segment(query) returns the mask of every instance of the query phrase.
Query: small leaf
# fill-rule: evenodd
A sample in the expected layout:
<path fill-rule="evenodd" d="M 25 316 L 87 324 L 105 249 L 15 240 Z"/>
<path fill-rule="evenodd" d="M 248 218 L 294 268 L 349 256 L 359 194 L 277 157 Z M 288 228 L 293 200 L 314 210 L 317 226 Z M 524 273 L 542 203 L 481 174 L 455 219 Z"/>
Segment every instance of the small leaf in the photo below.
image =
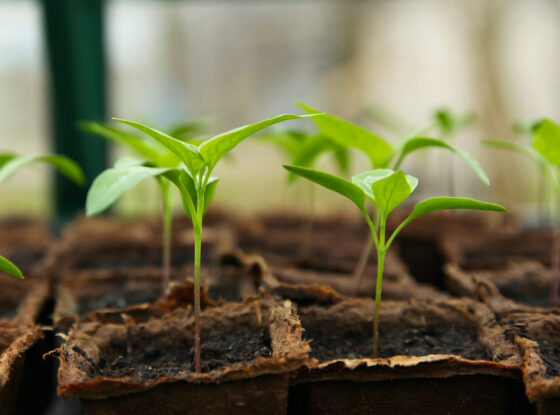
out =
<path fill-rule="evenodd" d="M 373 188 L 375 183 L 389 178 L 397 173 L 390 169 L 374 169 L 376 170 L 367 171 L 352 177 L 352 182 L 360 187 L 368 198 L 377 206 L 380 208 L 383 206 L 379 205 Z M 414 176 L 405 175 L 406 181 L 407 182 L 411 193 L 417 188 L 418 181 Z"/>
<path fill-rule="evenodd" d="M 157 130 L 139 123 L 131 121 L 115 118 L 113 120 L 127 124 L 144 132 L 149 135 L 165 147 L 183 162 L 192 174 L 197 174 L 203 164 L 203 160 L 201 158 L 197 147 L 191 144 L 182 141 Z"/>
<path fill-rule="evenodd" d="M 7 259 L 1 256 L 0 257 L 0 272 L 3 272 L 14 276 L 18 278 L 23 279 L 24 277 L 21 271 L 17 266 Z"/>
<path fill-rule="evenodd" d="M 145 164 L 145 161 L 140 159 L 135 158 L 130 156 L 121 156 L 115 163 L 114 168 L 122 168 L 134 166 L 140 166 Z"/>
<path fill-rule="evenodd" d="M 359 126 L 348 121 L 329 114 L 324 114 L 313 119 L 320 131 L 334 141 L 344 147 L 349 147 L 358 149 L 365 153 L 369 158 L 373 167 L 383 167 L 392 154 L 392 148 L 390 144 L 378 136 Z M 304 103 L 299 102 L 297 105 L 310 114 L 318 114 L 320 111 Z"/>
<path fill-rule="evenodd" d="M 557 166 L 560 166 L 560 126 L 554 122 L 548 119 L 544 119 L 540 124 L 536 131 L 534 141 L 534 148 L 546 159 Z"/>
<path fill-rule="evenodd" d="M 277 123 L 285 121 L 310 117 L 310 115 L 305 115 L 285 114 L 279 116 L 243 126 L 234 129 L 213 137 L 200 145 L 199 148 L 200 153 L 211 170 L 224 155 L 234 148 L 242 141 L 257 132 Z"/>
<path fill-rule="evenodd" d="M 511 141 L 501 140 L 482 140 L 483 144 L 488 147 L 502 149 L 512 151 L 525 156 L 529 158 L 538 164 L 542 167 L 545 167 L 547 164 L 547 160 L 537 151 L 533 148 L 528 146 L 516 143 Z"/>
<path fill-rule="evenodd" d="M 308 168 L 290 165 L 284 165 L 283 167 L 287 170 L 342 195 L 346 197 L 356 204 L 361 211 L 364 211 L 364 191 L 358 186 L 349 181 L 327 173 Z"/>
<path fill-rule="evenodd" d="M 77 184 L 83 185 L 85 181 L 84 175 L 79 165 L 67 157 L 60 155 L 45 155 L 41 156 L 19 156 L 13 157 L 0 167 L 0 183 L 19 169 L 30 164 L 41 162 L 49 164 L 56 168 L 60 173 Z"/>
<path fill-rule="evenodd" d="M 396 171 L 388 177 L 375 181 L 371 186 L 375 199 L 375 203 L 385 217 L 387 217 L 391 211 L 407 199 L 418 184 L 418 180 L 412 176 L 406 175 L 401 171 Z"/>
<path fill-rule="evenodd" d="M 186 170 L 179 168 L 170 170 L 163 175 L 176 186 L 180 192 L 185 213 L 190 217 L 191 215 L 189 203 L 191 203 L 193 208 L 196 210 L 198 200 L 196 186 L 195 182 Z M 214 195 L 217 184 L 219 179 L 216 177 L 210 177 L 207 183 L 204 199 L 204 212 L 207 209 Z"/>
<path fill-rule="evenodd" d="M 395 165 L 397 168 L 401 166 L 404 158 L 411 153 L 418 150 L 430 147 L 438 147 L 446 149 L 456 154 L 463 159 L 476 174 L 486 185 L 490 185 L 490 180 L 478 161 L 468 153 L 458 149 L 445 141 L 440 139 L 425 137 L 413 137 L 404 142 L 401 149 L 399 151 L 399 157 Z"/>
<path fill-rule="evenodd" d="M 121 195 L 132 188 L 140 182 L 147 178 L 156 176 L 167 172 L 170 168 L 157 168 L 133 165 L 128 167 L 114 168 L 108 169 L 103 172 L 95 179 L 88 192 L 86 202 L 86 212 L 87 216 L 92 216 L 100 213 L 116 202 Z"/>
<path fill-rule="evenodd" d="M 460 114 L 454 114 L 450 111 L 446 109 L 440 109 L 435 112 L 434 117 L 440 128 L 440 129 L 448 134 L 451 134 L 461 127 L 471 124 L 475 121 L 476 117 L 473 112 L 468 112 Z"/>
<path fill-rule="evenodd" d="M 0 168 L 1 170 L 2 166 L 12 159 L 17 156 L 16 154 L 9 152 L 0 152 Z"/>
<path fill-rule="evenodd" d="M 98 135 L 104 138 L 127 146 L 143 157 L 158 164 L 163 167 L 163 164 L 169 156 L 169 150 L 162 146 L 156 142 L 148 143 L 141 137 L 106 124 L 95 122 L 80 122 L 79 125 L 81 130 Z M 179 160 L 171 153 L 175 159 L 174 164 L 178 164 Z"/>
<path fill-rule="evenodd" d="M 455 209 L 483 210 L 490 211 L 506 212 L 505 208 L 499 205 L 492 203 L 480 201 L 468 198 L 446 197 L 434 197 L 425 200 L 417 204 L 410 215 L 405 221 L 407 223 L 416 218 L 422 215 L 433 211 Z"/>

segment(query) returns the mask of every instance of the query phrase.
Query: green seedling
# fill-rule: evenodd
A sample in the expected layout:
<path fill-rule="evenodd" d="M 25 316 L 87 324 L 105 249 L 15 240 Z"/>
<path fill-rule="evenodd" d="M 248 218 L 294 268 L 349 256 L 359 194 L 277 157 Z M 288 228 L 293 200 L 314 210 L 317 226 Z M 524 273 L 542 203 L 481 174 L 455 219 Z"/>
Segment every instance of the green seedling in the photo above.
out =
<path fill-rule="evenodd" d="M 90 194 L 92 202 L 98 199 L 111 199 L 116 197 L 139 181 L 146 177 L 154 177 L 161 176 L 175 185 L 180 193 L 185 213 L 189 216 L 192 222 L 194 234 L 194 347 L 195 351 L 194 362 L 196 372 L 201 373 L 200 324 L 200 291 L 201 245 L 204 214 L 214 193 L 218 179 L 211 175 L 218 162 L 246 138 L 274 124 L 285 121 L 309 117 L 309 115 L 301 115 L 285 114 L 231 130 L 213 137 L 197 145 L 182 141 L 167 134 L 136 122 L 119 119 L 114 120 L 127 124 L 147 134 L 177 157 L 181 162 L 179 166 L 161 168 L 149 165 L 139 165 L 127 160 L 123 165 L 114 167 L 127 169 L 113 172 L 114 176 L 107 175 L 103 177 L 103 182 L 96 185 L 96 194 Z"/>
<path fill-rule="evenodd" d="M 532 133 L 532 141 L 528 144 L 524 144 L 501 140 L 484 140 L 483 144 L 490 147 L 504 149 L 516 152 L 525 156 L 534 161 L 539 168 L 542 177 L 546 178 L 547 183 L 550 188 L 550 209 L 549 211 L 550 219 L 554 224 L 554 230 L 553 243 L 551 255 L 551 271 L 553 276 L 551 285 L 550 296 L 552 305 L 558 305 L 558 292 L 560 284 L 560 233 L 557 209 L 556 207 L 557 199 L 557 194 L 560 193 L 560 126 L 553 121 L 548 119 L 545 119 L 526 125 L 522 132 L 527 133 Z"/>
<path fill-rule="evenodd" d="M 306 167 L 313 167 L 318 161 L 321 156 L 326 154 L 334 158 L 337 169 L 344 174 L 348 174 L 350 169 L 350 155 L 347 149 L 333 141 L 323 134 L 317 133 L 310 134 L 304 131 L 292 130 L 278 130 L 265 133 L 258 137 L 265 142 L 275 146 L 283 152 L 288 164 Z M 315 204 L 314 189 L 312 186 L 307 193 L 306 204 L 307 211 L 302 226 L 301 250 L 304 256 L 306 251 L 309 247 L 312 233 L 314 212 Z M 288 183 L 293 185 L 298 176 L 288 172 Z"/>
<path fill-rule="evenodd" d="M 302 167 L 285 165 L 287 170 L 346 197 L 356 205 L 364 217 L 369 227 L 378 254 L 378 262 L 373 323 L 373 356 L 377 358 L 379 323 L 379 314 L 381 302 L 382 285 L 385 259 L 387 251 L 396 237 L 405 226 L 413 220 L 422 215 L 433 211 L 451 209 L 472 209 L 476 210 L 505 211 L 503 207 L 498 205 L 467 198 L 445 197 L 433 197 L 417 203 L 408 217 L 403 220 L 389 237 L 386 232 L 386 225 L 388 216 L 393 210 L 407 199 L 418 185 L 418 181 L 415 177 L 407 175 L 400 170 L 396 171 L 389 169 L 376 169 L 353 176 L 351 181 L 317 170 Z M 376 217 L 372 220 L 366 208 L 366 198 L 376 207 Z"/>
<path fill-rule="evenodd" d="M 73 161 L 65 156 L 57 155 L 27 156 L 23 156 L 8 152 L 0 152 L 0 183 L 20 169 L 26 166 L 36 163 L 45 163 L 51 165 L 62 174 L 79 185 L 83 185 L 85 181 L 84 175 L 80 167 Z M 24 277 L 20 269 L 14 264 L 4 257 L 0 256 L 0 271 L 14 276 L 20 278 Z"/>
<path fill-rule="evenodd" d="M 432 137 L 419 136 L 422 130 L 402 139 L 396 143 L 392 144 L 370 131 L 349 121 L 330 114 L 326 114 L 320 117 L 314 118 L 315 123 L 321 132 L 342 147 L 357 149 L 367 156 L 373 169 L 383 168 L 396 170 L 400 169 L 406 158 L 419 150 L 431 148 L 438 148 L 446 150 L 460 157 L 484 184 L 489 185 L 490 180 L 479 162 L 470 154 L 455 147 L 446 140 Z M 365 244 L 354 272 L 355 284 L 355 292 L 357 293 L 367 261 L 373 250 L 374 244 L 373 238 L 369 237 Z M 441 118 L 448 121 L 440 123 L 448 129 L 457 128 L 467 122 L 461 117 L 453 117 L 447 112 L 441 112 Z M 322 112 L 302 102 L 297 105 L 310 114 Z"/>
<path fill-rule="evenodd" d="M 86 216 L 93 216 L 101 213 L 114 204 L 123 193 L 129 190 L 145 178 L 153 177 L 157 182 L 161 196 L 163 213 L 162 256 L 161 298 L 165 297 L 169 285 L 171 262 L 171 228 L 173 200 L 170 190 L 170 182 L 154 170 L 147 167 L 164 168 L 173 168 L 178 166 L 181 161 L 175 154 L 164 146 L 148 137 L 141 134 L 135 134 L 108 124 L 93 122 L 81 122 L 80 126 L 82 130 L 98 135 L 108 140 L 124 145 L 146 160 L 142 161 L 124 158 L 118 161 L 114 167 L 101 174 L 99 180 L 94 181 L 89 193 L 86 205 Z M 192 142 L 205 125 L 202 121 L 194 121 L 174 126 L 170 130 L 170 135 L 180 140 Z M 112 195 L 107 194 L 104 189 L 108 180 L 119 179 L 126 176 L 128 178 L 118 190 L 123 192 Z"/>

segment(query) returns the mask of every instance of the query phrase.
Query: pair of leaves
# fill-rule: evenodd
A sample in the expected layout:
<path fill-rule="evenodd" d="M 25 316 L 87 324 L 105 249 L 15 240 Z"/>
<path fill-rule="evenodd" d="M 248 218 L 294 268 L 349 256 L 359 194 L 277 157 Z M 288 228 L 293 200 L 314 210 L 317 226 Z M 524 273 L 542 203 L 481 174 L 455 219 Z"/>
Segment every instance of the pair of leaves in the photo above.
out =
<path fill-rule="evenodd" d="M 353 177 L 352 182 L 327 173 L 312 169 L 295 166 L 284 166 L 287 170 L 344 196 L 356 204 L 363 214 L 367 214 L 364 204 L 366 196 L 372 201 L 385 217 L 406 199 L 416 187 L 418 182 L 416 178 L 406 175 L 401 171 L 395 171 L 387 169 L 378 169 L 363 173 Z M 417 204 L 410 215 L 403 223 L 407 223 L 421 215 L 437 210 L 452 209 L 466 209 L 500 211 L 506 211 L 503 207 L 495 204 L 467 198 L 445 197 L 434 197 L 423 201 Z"/>
<path fill-rule="evenodd" d="M 388 168 L 393 161 L 394 169 L 398 169 L 406 157 L 416 151 L 427 148 L 440 148 L 450 151 L 463 159 L 479 178 L 483 182 L 489 186 L 490 180 L 478 161 L 468 153 L 457 148 L 443 140 L 435 138 L 412 136 L 394 146 L 392 146 L 386 141 L 365 129 L 348 121 L 328 114 L 313 119 L 322 133 L 342 146 L 355 148 L 365 153 L 370 159 L 373 168 Z M 308 113 L 316 113 L 320 111 L 304 103 L 297 104 Z M 457 125 L 466 122 L 463 118 L 452 121 Z M 451 117 L 451 113 L 445 113 L 447 117 Z"/>
<path fill-rule="evenodd" d="M 0 272 L 3 272 L 12 275 L 21 279 L 25 278 L 24 277 L 21 271 L 17 266 L 7 259 L 1 256 L 0 257 Z"/>
<path fill-rule="evenodd" d="M 77 184 L 82 185 L 85 183 L 85 177 L 83 172 L 77 163 L 67 157 L 60 155 L 25 156 L 20 156 L 9 153 L 0 153 L 0 182 L 2 182 L 18 170 L 28 165 L 36 163 L 45 163 L 54 167 L 63 175 Z"/>
<path fill-rule="evenodd" d="M 115 118 L 116 121 L 122 122 L 138 129 L 149 135 L 172 152 L 184 163 L 192 177 L 195 177 L 205 166 L 210 172 L 220 159 L 242 141 L 253 134 L 274 124 L 284 121 L 310 117 L 307 115 L 286 114 L 275 117 L 251 124 L 245 125 L 210 138 L 198 146 L 184 142 L 165 133 L 139 123 Z"/>

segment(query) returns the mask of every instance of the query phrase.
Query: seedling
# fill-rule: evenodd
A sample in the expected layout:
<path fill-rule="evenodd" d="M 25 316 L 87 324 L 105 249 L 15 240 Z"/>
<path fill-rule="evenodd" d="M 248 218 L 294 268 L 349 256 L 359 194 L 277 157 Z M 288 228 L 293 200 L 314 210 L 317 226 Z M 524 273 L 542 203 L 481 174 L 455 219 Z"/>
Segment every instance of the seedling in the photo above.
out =
<path fill-rule="evenodd" d="M 49 164 L 69 179 L 78 184 L 83 185 L 85 181 L 84 175 L 80 167 L 73 161 L 65 156 L 57 155 L 27 156 L 22 156 L 7 152 L 0 152 L 0 183 L 20 169 L 28 165 L 36 163 L 45 163 Z M 10 261 L 0 255 L 0 271 L 14 276 L 20 278 L 24 278 L 20 269 Z"/>
<path fill-rule="evenodd" d="M 330 114 L 326 114 L 320 117 L 314 118 L 314 122 L 322 133 L 338 144 L 347 148 L 354 148 L 365 154 L 369 159 L 373 169 L 383 168 L 396 170 L 400 169 L 405 159 L 411 154 L 425 148 L 440 148 L 451 152 L 459 156 L 474 172 L 483 183 L 489 186 L 490 180 L 478 161 L 468 153 L 457 148 L 445 140 L 436 138 L 419 136 L 415 133 L 394 144 L 390 143 L 377 135 L 358 125 Z M 361 279 L 368 259 L 374 247 L 374 241 L 370 236 L 364 246 L 354 273 L 356 292 L 358 292 Z M 465 117 L 453 117 L 447 112 L 442 111 L 439 117 L 441 121 L 441 127 L 452 131 L 465 123 Z M 301 102 L 297 104 L 309 114 L 318 113 L 321 111 Z"/>
<path fill-rule="evenodd" d="M 364 217 L 369 227 L 377 251 L 378 261 L 375 301 L 375 308 L 373 320 L 373 356 L 377 358 L 378 342 L 379 318 L 385 257 L 390 246 L 401 230 L 410 222 L 423 214 L 434 211 L 448 209 L 466 209 L 500 211 L 506 211 L 503 207 L 498 205 L 467 198 L 445 197 L 436 197 L 430 198 L 416 204 L 409 216 L 403 220 L 390 236 L 386 236 L 386 226 L 388 215 L 398 206 L 406 200 L 417 187 L 418 181 L 414 176 L 406 175 L 400 170 L 396 171 L 389 169 L 376 169 L 353 176 L 351 181 L 317 170 L 295 166 L 285 165 L 287 170 L 344 196 L 352 201 L 358 208 Z M 376 207 L 376 216 L 373 221 L 365 206 L 366 198 Z"/>
<path fill-rule="evenodd" d="M 162 265 L 161 298 L 165 297 L 168 289 L 170 275 L 171 249 L 172 198 L 169 181 L 154 169 L 145 169 L 149 167 L 161 168 L 176 167 L 182 162 L 176 155 L 164 146 L 153 140 L 140 134 L 134 134 L 107 124 L 92 122 L 81 122 L 80 127 L 84 130 L 99 135 L 104 138 L 125 145 L 140 156 L 145 158 L 145 161 L 126 159 L 119 160 L 113 169 L 107 170 L 100 179 L 95 181 L 90 189 L 86 205 L 86 216 L 93 216 L 101 213 L 113 205 L 122 194 L 129 190 L 145 178 L 154 177 L 158 184 L 161 195 L 163 215 Z M 182 140 L 189 141 L 193 139 L 194 134 L 199 132 L 204 124 L 200 120 L 175 126 L 170 129 L 170 134 Z M 106 180 L 120 179 L 125 176 L 130 177 L 122 183 L 127 185 L 120 188 L 121 193 L 110 195 L 105 191 Z"/>
<path fill-rule="evenodd" d="M 320 133 L 316 133 L 310 134 L 304 131 L 292 130 L 278 130 L 265 133 L 258 137 L 265 142 L 275 146 L 283 152 L 288 164 L 306 167 L 313 167 L 322 155 L 326 154 L 334 158 L 337 168 L 340 172 L 345 174 L 349 173 L 350 165 L 350 156 L 349 152 L 346 148 L 331 140 L 326 136 Z M 312 186 L 307 193 L 306 204 L 307 211 L 305 217 L 302 229 L 301 247 L 302 251 L 306 251 L 309 247 L 313 224 L 313 216 L 315 205 L 314 189 Z M 288 183 L 292 185 L 299 176 L 289 173 L 288 176 Z"/>
<path fill-rule="evenodd" d="M 115 172 L 112 181 L 108 174 L 103 179 L 103 183 L 98 185 L 100 194 L 106 194 L 108 199 L 122 194 L 122 189 L 134 184 L 146 177 L 162 176 L 173 183 L 179 190 L 185 212 L 191 219 L 194 232 L 194 346 L 195 352 L 194 363 L 196 372 L 201 373 L 200 326 L 200 279 L 201 257 L 201 243 L 204 213 L 209 204 L 216 187 L 218 179 L 211 176 L 213 170 L 219 161 L 242 141 L 252 135 L 274 124 L 284 121 L 309 117 L 309 115 L 300 115 L 286 114 L 255 123 L 243 126 L 215 136 L 198 145 L 187 143 L 162 132 L 136 122 L 119 119 L 114 119 L 129 125 L 149 135 L 175 155 L 182 163 L 177 167 L 158 168 L 158 167 L 125 163 L 123 167 L 128 169 L 128 173 L 124 171 Z"/>
<path fill-rule="evenodd" d="M 557 199 L 557 195 L 560 191 L 560 126 L 553 121 L 548 119 L 547 119 L 527 125 L 524 129 L 524 132 L 533 132 L 533 137 L 532 142 L 528 145 L 501 140 L 487 140 L 483 141 L 484 144 L 491 147 L 505 149 L 519 153 L 533 160 L 539 168 L 542 177 L 546 177 L 551 188 L 550 195 L 550 217 L 552 222 L 555 222 L 554 226 L 553 243 L 551 255 L 551 271 L 553 276 L 551 285 L 550 296 L 552 305 L 557 305 L 558 301 L 558 292 L 560 284 L 560 227 L 556 205 Z"/>

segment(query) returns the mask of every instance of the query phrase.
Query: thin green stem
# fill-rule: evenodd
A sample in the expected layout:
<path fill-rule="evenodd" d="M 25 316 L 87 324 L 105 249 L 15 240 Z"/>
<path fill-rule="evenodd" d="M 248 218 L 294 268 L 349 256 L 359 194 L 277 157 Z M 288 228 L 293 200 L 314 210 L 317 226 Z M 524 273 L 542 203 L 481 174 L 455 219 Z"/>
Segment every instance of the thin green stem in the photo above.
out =
<path fill-rule="evenodd" d="M 195 355 L 194 360 L 196 373 L 201 373 L 201 341 L 200 304 L 200 281 L 201 259 L 201 248 L 202 228 L 198 226 L 194 228 L 194 241 L 195 245 L 194 254 L 194 321 L 195 325 L 194 332 L 194 341 Z"/>
<path fill-rule="evenodd" d="M 379 320 L 380 309 L 381 301 L 382 285 L 384 269 L 385 257 L 388 248 L 385 245 L 386 219 L 383 214 L 381 217 L 379 233 L 379 243 L 377 244 L 378 264 L 375 299 L 375 307 L 373 323 L 373 356 L 375 359 L 378 355 Z"/>
<path fill-rule="evenodd" d="M 163 215 L 163 230 L 162 253 L 162 266 L 161 297 L 166 298 L 170 277 L 171 259 L 171 231 L 172 209 L 171 193 L 169 190 L 169 184 L 162 185 Z"/>

